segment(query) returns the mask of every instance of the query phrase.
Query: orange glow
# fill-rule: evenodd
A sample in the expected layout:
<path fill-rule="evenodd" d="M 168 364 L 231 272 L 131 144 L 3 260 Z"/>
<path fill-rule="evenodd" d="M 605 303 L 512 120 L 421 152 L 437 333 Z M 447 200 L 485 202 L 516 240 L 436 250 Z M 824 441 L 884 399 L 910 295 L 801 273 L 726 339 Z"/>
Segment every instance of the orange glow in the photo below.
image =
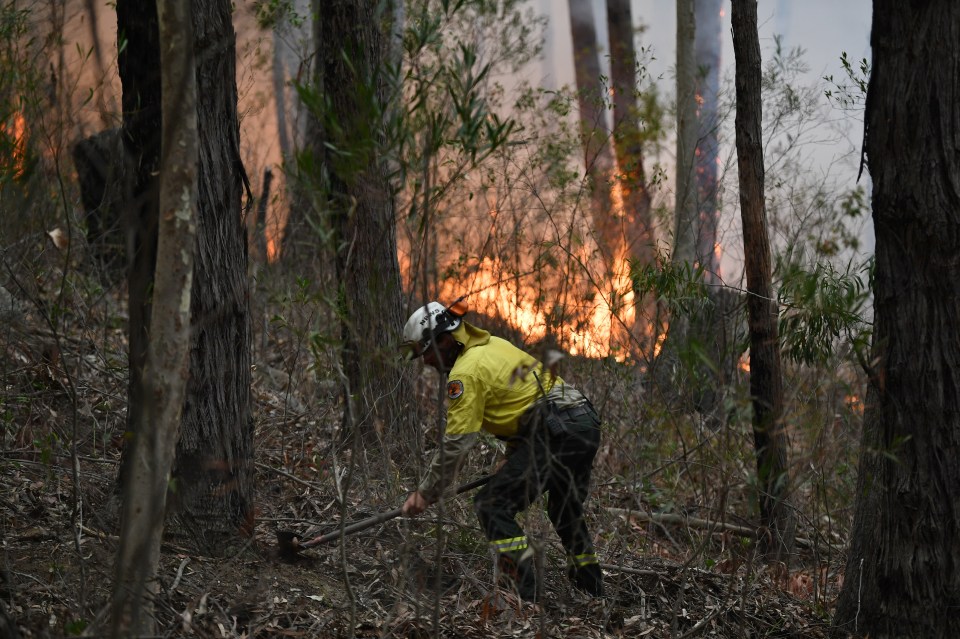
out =
<path fill-rule="evenodd" d="M 615 216 L 621 218 L 626 215 L 626 208 L 624 202 L 624 190 L 623 181 L 620 179 L 614 179 L 611 183 L 611 204 L 614 210 Z"/>
<path fill-rule="evenodd" d="M 668 334 L 666 330 L 664 330 L 657 336 L 654 347 L 654 357 L 659 356 L 665 342 Z"/>
<path fill-rule="evenodd" d="M 661 347 L 664 335 L 653 336 L 653 327 L 639 321 L 630 271 L 630 253 L 625 228 L 633 221 L 625 207 L 629 188 L 615 166 L 608 176 L 610 212 L 600 221 L 574 208 L 555 218 L 551 229 L 524 229 L 524 233 L 538 238 L 535 243 L 502 252 L 498 241 L 504 235 L 501 225 L 516 224 L 513 213 L 476 202 L 474 224 L 466 223 L 448 236 L 459 238 L 450 244 L 442 231 L 432 249 L 398 246 L 398 261 L 406 289 L 420 290 L 422 250 L 433 250 L 437 264 L 428 270 L 444 274 L 429 295 L 448 303 L 463 296 L 469 308 L 489 317 L 497 317 L 525 336 L 527 343 L 549 338 L 569 354 L 594 358 L 613 357 L 622 362 L 640 352 Z M 468 256 L 471 234 L 483 247 L 480 254 Z M 469 210 L 459 214 L 469 216 Z"/>
<path fill-rule="evenodd" d="M 741 371 L 746 373 L 750 373 L 750 359 L 749 352 L 748 352 L 741 355 L 738 366 Z"/>
<path fill-rule="evenodd" d="M 279 257 L 279 250 L 278 243 L 276 238 L 267 233 L 266 245 L 267 259 L 268 263 L 275 263 Z"/>
<path fill-rule="evenodd" d="M 495 258 L 487 258 L 472 266 L 468 286 L 461 280 L 447 280 L 440 288 L 439 299 L 454 300 L 466 293 L 470 308 L 482 310 L 486 315 L 496 315 L 524 334 L 532 341 L 546 338 L 548 316 L 553 309 L 537 302 L 536 288 L 522 279 L 508 275 L 509 270 Z M 632 323 L 635 312 L 628 265 L 624 258 L 618 261 L 613 291 L 624 307 L 618 313 L 609 302 L 610 292 L 595 289 L 592 301 L 582 301 L 568 312 L 569 317 L 556 336 L 561 344 L 570 354 L 601 358 L 609 355 L 616 345 L 614 339 L 618 325 Z M 621 360 L 626 359 L 624 354 L 616 356 Z"/>
<path fill-rule="evenodd" d="M 862 414 L 864 409 L 864 405 L 862 399 L 855 395 L 849 395 L 845 397 L 844 402 L 848 409 L 857 414 Z"/>
<path fill-rule="evenodd" d="M 554 287 L 541 281 L 542 274 L 534 272 L 518 275 L 515 268 L 496 257 L 486 257 L 458 265 L 462 276 L 445 279 L 436 295 L 442 300 L 454 300 L 465 295 L 469 308 L 500 317 L 533 342 L 547 337 L 547 325 L 561 319 L 562 325 L 553 329 L 553 337 L 572 355 L 601 358 L 614 354 L 618 360 L 625 360 L 630 351 L 629 332 L 636 318 L 636 312 L 627 250 L 621 246 L 617 251 L 608 277 L 599 266 L 595 272 L 574 275 L 557 272 L 557 278 L 566 278 L 568 295 L 565 299 L 554 298 L 548 290 Z M 573 256 L 575 262 L 587 268 L 597 262 L 592 246 L 585 244 L 578 248 Z M 410 256 L 402 252 L 398 255 L 401 271 L 408 279 L 411 275 Z M 622 190 L 615 181 L 611 193 L 615 208 L 622 212 Z M 496 211 L 490 211 L 490 217 L 496 217 Z"/>
<path fill-rule="evenodd" d="M 12 153 L 11 153 L 13 177 L 19 178 L 23 175 L 25 159 L 26 131 L 26 120 L 22 113 L 17 112 L 13 117 L 12 122 L 4 126 L 4 132 L 12 141 Z"/>

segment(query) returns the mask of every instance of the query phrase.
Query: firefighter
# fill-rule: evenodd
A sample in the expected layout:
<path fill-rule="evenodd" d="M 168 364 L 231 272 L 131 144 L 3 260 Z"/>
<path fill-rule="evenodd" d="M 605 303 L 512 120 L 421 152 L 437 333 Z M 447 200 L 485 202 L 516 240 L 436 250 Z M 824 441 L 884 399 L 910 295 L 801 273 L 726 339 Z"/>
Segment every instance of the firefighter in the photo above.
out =
<path fill-rule="evenodd" d="M 409 496 L 401 508 L 405 516 L 417 516 L 438 499 L 444 490 L 452 485 L 456 474 L 482 429 L 507 443 L 506 458 L 491 480 L 475 496 L 474 507 L 483 531 L 496 554 L 501 575 L 508 577 L 522 599 L 535 602 L 538 594 L 532 548 L 515 518 L 543 493 L 548 493 L 547 514 L 567 553 L 568 574 L 574 586 L 595 597 L 603 594 L 602 573 L 584 517 L 583 503 L 587 497 L 592 464 L 600 442 L 600 420 L 589 399 L 519 348 L 463 320 L 457 303 L 450 308 L 431 301 L 413 313 L 404 327 L 402 349 L 407 360 L 423 356 L 424 363 L 447 375 L 447 419 L 444 439 L 418 489 Z"/>

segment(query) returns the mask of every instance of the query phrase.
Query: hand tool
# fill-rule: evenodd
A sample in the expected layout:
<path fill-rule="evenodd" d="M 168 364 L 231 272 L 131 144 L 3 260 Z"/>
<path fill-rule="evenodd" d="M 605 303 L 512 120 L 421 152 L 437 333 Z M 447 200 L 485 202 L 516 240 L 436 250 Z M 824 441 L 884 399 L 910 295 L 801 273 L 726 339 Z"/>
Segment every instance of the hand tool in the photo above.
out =
<path fill-rule="evenodd" d="M 335 530 L 312 538 L 301 543 L 298 535 L 292 531 L 277 531 L 277 539 L 281 554 L 287 556 L 294 556 L 301 551 L 307 549 L 357 533 L 402 515 L 402 507 L 390 511 L 381 513 L 360 521 L 339 528 Z M 455 494 L 458 495 L 484 485 L 490 481 L 491 476 L 485 476 L 456 488 Z"/>

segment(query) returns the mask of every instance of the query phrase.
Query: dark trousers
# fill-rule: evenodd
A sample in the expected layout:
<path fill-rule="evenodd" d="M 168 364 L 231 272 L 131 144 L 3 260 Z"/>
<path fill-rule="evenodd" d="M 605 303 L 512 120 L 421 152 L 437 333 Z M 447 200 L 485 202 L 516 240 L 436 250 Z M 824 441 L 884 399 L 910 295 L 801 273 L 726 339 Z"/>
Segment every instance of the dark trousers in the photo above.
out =
<path fill-rule="evenodd" d="M 557 419 L 548 427 L 545 413 L 535 416 L 525 434 L 509 441 L 507 460 L 487 485 L 478 492 L 474 501 L 475 510 L 486 537 L 502 557 L 518 564 L 531 557 L 523 531 L 515 517 L 546 492 L 548 517 L 559 536 L 572 567 L 579 568 L 588 565 L 599 573 L 592 540 L 585 522 L 583 504 L 587 497 L 592 466 L 600 441 L 599 419 L 591 406 L 585 405 L 553 414 Z"/>

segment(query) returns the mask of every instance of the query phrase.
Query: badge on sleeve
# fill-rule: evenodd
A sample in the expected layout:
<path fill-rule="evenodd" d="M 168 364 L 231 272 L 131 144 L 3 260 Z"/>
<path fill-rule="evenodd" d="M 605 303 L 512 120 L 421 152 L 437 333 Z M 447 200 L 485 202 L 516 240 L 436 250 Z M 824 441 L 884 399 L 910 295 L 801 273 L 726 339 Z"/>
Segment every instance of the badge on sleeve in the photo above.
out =
<path fill-rule="evenodd" d="M 462 381 L 456 380 L 452 380 L 448 382 L 447 388 L 448 398 L 453 399 L 457 399 L 463 394 L 464 390 L 464 386 Z"/>

